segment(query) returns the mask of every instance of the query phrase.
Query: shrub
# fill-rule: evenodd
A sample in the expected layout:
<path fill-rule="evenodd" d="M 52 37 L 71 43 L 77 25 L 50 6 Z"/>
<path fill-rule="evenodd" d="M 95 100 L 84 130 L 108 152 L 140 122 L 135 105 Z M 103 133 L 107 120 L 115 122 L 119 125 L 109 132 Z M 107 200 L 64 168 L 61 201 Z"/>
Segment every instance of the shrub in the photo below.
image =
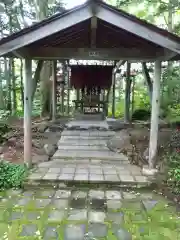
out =
<path fill-rule="evenodd" d="M 170 155 L 169 154 L 166 158 L 167 165 L 169 170 L 168 169 L 167 183 L 168 185 L 171 189 L 173 193 L 179 194 L 180 192 L 180 154 L 175 152 Z"/>
<path fill-rule="evenodd" d="M 0 143 L 1 143 L 6 139 L 2 136 L 4 135 L 12 129 L 6 124 L 2 122 L 0 122 Z"/>
<path fill-rule="evenodd" d="M 15 164 L 4 161 L 1 161 L 0 164 L 0 189 L 18 188 L 22 186 L 22 184 L 25 179 L 27 175 L 27 167 L 24 165 Z"/>
<path fill-rule="evenodd" d="M 148 120 L 150 119 L 150 115 L 151 115 L 150 111 L 145 109 L 137 109 L 137 111 L 136 109 L 132 115 L 132 120 L 145 120 L 143 121 Z"/>

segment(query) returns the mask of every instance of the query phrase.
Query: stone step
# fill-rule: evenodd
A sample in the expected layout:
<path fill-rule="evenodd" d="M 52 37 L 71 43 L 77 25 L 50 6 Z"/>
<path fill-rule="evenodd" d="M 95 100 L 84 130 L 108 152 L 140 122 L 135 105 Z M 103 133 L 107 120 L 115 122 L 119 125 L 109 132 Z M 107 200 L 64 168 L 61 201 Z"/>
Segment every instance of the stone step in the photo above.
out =
<path fill-rule="evenodd" d="M 86 145 L 88 146 L 76 145 L 75 146 L 69 145 L 59 145 L 58 148 L 60 150 L 75 151 L 82 151 L 80 150 L 89 151 L 109 151 L 109 149 L 105 146 L 101 145 L 103 146 L 92 146 Z"/>
<path fill-rule="evenodd" d="M 106 146 L 106 142 L 108 141 L 104 140 L 75 140 L 77 139 L 69 140 L 63 140 L 62 142 L 61 138 L 58 142 L 58 146 L 61 145 L 69 145 L 73 146 L 71 145 L 86 146 Z"/>
<path fill-rule="evenodd" d="M 81 130 L 64 130 L 61 135 L 62 136 L 83 136 L 98 137 L 109 137 L 114 136 L 115 132 L 113 131 L 99 131 L 96 130 L 92 131 L 94 130 L 90 131 L 88 130 L 83 131 L 85 130 L 79 131 Z"/>
<path fill-rule="evenodd" d="M 97 179 L 84 181 L 82 180 L 69 180 L 66 179 L 62 180 L 28 180 L 24 182 L 23 188 L 26 189 L 36 189 L 43 188 L 64 189 L 73 188 L 73 190 L 78 189 L 84 189 L 91 188 L 98 189 L 96 188 L 106 189 L 110 187 L 112 189 L 110 190 L 120 189 L 124 189 L 125 191 L 128 189 L 134 189 L 132 190 L 139 189 L 137 190 L 142 189 L 148 190 L 146 189 L 152 189 L 155 184 L 154 182 L 148 182 L 144 183 L 140 182 L 127 182 L 113 181 L 111 180 L 107 181 L 101 180 L 101 181 Z"/>
<path fill-rule="evenodd" d="M 60 141 L 69 140 L 92 140 L 90 141 L 97 140 L 104 140 L 104 141 L 109 139 L 111 137 L 107 136 L 62 136 L 60 140 Z"/>
<path fill-rule="evenodd" d="M 123 161 L 117 160 L 119 161 L 115 160 L 110 160 L 110 161 L 105 159 L 101 160 L 103 159 L 93 159 L 75 158 L 77 159 L 71 158 L 59 158 L 55 159 L 49 162 L 56 162 L 57 160 L 57 168 L 58 166 L 58 165 L 69 164 L 81 164 L 83 166 L 85 164 L 102 164 L 102 165 L 104 164 L 116 166 L 127 165 L 130 163 L 126 160 L 121 160 Z"/>
<path fill-rule="evenodd" d="M 57 150 L 55 154 L 53 155 L 52 159 L 67 158 L 78 158 L 91 159 L 112 160 L 123 161 L 127 160 L 128 162 L 128 158 L 123 154 L 114 153 L 109 151 L 110 152 L 104 151 L 76 151 L 78 152 L 71 150 L 73 151 L 67 151 Z"/>
<path fill-rule="evenodd" d="M 110 183 L 117 186 L 122 186 L 124 185 L 132 187 L 141 186 L 141 187 L 150 185 L 148 178 L 142 175 L 142 172 L 140 167 L 130 165 L 127 161 L 121 162 L 121 164 L 115 164 L 101 163 L 84 162 L 84 158 L 82 161 L 76 162 L 76 160 L 68 161 L 64 161 L 56 159 L 51 161 L 38 164 L 37 168 L 28 176 L 28 183 L 33 185 L 40 184 L 44 186 L 49 184 L 52 186 L 56 186 L 63 183 L 71 185 L 76 184 L 95 184 L 97 183 L 105 185 Z"/>
<path fill-rule="evenodd" d="M 105 121 L 72 121 L 67 124 L 66 125 L 67 128 L 75 128 L 88 129 L 95 128 L 99 129 L 98 128 L 102 130 L 104 129 L 104 130 L 106 129 L 107 131 L 109 127 L 108 126 L 107 122 Z"/>

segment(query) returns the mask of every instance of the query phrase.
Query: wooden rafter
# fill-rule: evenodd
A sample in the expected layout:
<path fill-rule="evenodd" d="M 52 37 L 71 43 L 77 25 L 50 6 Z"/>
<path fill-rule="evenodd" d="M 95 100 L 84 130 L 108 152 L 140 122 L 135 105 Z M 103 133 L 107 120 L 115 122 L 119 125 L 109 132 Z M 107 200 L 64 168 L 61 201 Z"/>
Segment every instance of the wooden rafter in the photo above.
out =
<path fill-rule="evenodd" d="M 137 36 L 142 37 L 142 38 L 166 48 L 172 51 L 176 52 L 180 54 L 180 42 L 174 41 L 167 37 L 161 35 L 161 34 L 154 31 L 137 23 L 132 21 L 132 20 L 125 17 L 117 13 L 118 12 L 109 11 L 109 9 L 101 7 L 99 7 L 99 11 L 97 13 L 97 17 L 104 21 L 114 25 L 118 27 L 136 35 Z"/>
<path fill-rule="evenodd" d="M 92 14 L 89 9 L 89 6 L 85 6 L 87 7 L 80 8 L 74 12 L 71 13 L 64 16 L 65 17 L 58 18 L 48 24 L 47 24 L 43 26 L 42 25 L 40 29 L 35 29 L 35 30 L 13 39 L 1 45 L 0 50 L 0 56 L 12 51 L 20 48 L 39 40 L 49 36 L 65 29 L 73 25 L 75 25 L 92 17 Z"/>

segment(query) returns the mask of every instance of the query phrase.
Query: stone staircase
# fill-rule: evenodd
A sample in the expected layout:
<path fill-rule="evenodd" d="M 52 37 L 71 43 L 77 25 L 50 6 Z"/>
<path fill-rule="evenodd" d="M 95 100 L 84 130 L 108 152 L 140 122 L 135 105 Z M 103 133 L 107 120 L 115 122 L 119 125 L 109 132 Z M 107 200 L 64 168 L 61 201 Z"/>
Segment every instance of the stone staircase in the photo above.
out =
<path fill-rule="evenodd" d="M 106 144 L 107 140 L 113 136 L 116 132 L 109 131 L 106 122 L 102 121 L 91 122 L 85 121 L 73 121 L 68 123 L 67 128 L 73 126 L 81 127 L 87 130 L 64 130 L 58 143 L 58 149 L 53 156 L 51 161 L 39 164 L 37 167 L 29 177 L 26 186 L 37 186 L 41 183 L 41 186 L 51 186 L 58 188 L 60 184 L 65 184 L 66 187 L 80 184 L 81 186 L 94 185 L 99 185 L 106 186 L 110 184 L 114 187 L 144 187 L 152 184 L 148 181 L 147 177 L 143 175 L 140 168 L 130 164 L 127 157 L 123 154 L 112 152 L 107 148 Z M 95 130 L 95 126 L 99 129 L 107 129 L 105 130 Z M 93 126 L 94 130 L 91 130 Z"/>

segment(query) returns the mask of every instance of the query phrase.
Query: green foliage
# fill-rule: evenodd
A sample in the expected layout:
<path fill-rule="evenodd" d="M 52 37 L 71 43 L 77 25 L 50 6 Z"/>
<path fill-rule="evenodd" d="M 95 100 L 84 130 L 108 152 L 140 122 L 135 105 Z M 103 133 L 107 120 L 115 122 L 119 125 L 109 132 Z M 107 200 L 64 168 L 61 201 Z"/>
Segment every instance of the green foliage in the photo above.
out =
<path fill-rule="evenodd" d="M 22 186 L 23 180 L 24 182 L 26 175 L 27 177 L 27 167 L 24 165 L 15 164 L 4 161 L 1 161 L 0 164 L 0 189 L 18 188 Z"/>
<path fill-rule="evenodd" d="M 146 89 L 142 88 L 138 88 L 135 92 L 134 101 L 134 105 L 135 109 L 146 109 L 146 110 L 150 111 L 151 107 L 149 97 Z"/>
<path fill-rule="evenodd" d="M 180 154 L 178 152 L 174 152 L 176 153 L 169 154 L 166 156 L 166 160 L 168 168 L 169 168 L 168 173 L 168 177 L 167 181 L 168 185 L 171 189 L 173 193 L 179 194 L 180 192 Z"/>
<path fill-rule="evenodd" d="M 179 67 L 173 66 L 169 67 L 171 68 L 166 68 L 163 73 L 162 78 L 163 85 L 162 88 L 162 94 L 161 107 L 163 110 L 168 121 L 174 122 L 180 120 L 180 93 L 179 95 L 180 88 L 180 84 L 179 79 L 180 71 Z"/>
<path fill-rule="evenodd" d="M 150 119 L 150 115 L 151 115 L 150 111 L 145 109 L 137 109 L 137 111 L 136 109 L 132 115 L 132 120 L 141 120 L 145 121 Z"/>
<path fill-rule="evenodd" d="M 171 106 L 168 106 L 167 111 L 167 120 L 171 121 L 172 122 L 180 121 L 180 104 L 178 103 L 179 104 L 175 104 Z"/>
<path fill-rule="evenodd" d="M 115 112 L 115 117 L 118 118 L 122 118 L 124 114 L 124 104 L 122 100 L 121 102 L 117 102 L 115 106 L 116 111 Z M 112 117 L 112 105 L 110 105 L 108 111 L 108 117 Z"/>
<path fill-rule="evenodd" d="M 8 117 L 10 114 L 11 113 L 7 110 L 0 110 L 0 120 L 2 120 L 3 118 L 3 120 L 8 118 Z"/>
<path fill-rule="evenodd" d="M 4 135 L 12 129 L 6 124 L 4 122 L 0 122 L 0 143 L 1 143 L 6 139 L 2 136 Z"/>

